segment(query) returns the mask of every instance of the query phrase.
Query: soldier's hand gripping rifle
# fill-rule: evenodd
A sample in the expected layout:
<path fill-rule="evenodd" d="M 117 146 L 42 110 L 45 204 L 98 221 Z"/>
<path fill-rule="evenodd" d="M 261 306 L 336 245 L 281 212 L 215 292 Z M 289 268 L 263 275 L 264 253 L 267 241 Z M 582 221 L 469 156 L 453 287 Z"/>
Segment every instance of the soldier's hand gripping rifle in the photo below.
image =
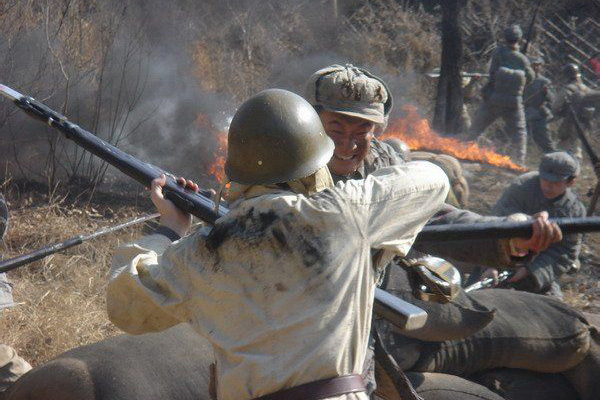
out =
<path fill-rule="evenodd" d="M 0 84 L 0 93 L 11 100 L 32 117 L 38 119 L 64 134 L 65 137 L 104 160 L 146 187 L 150 187 L 151 181 L 166 172 L 156 166 L 146 163 L 118 149 L 68 120 L 63 116 L 30 97 L 25 96 L 6 86 Z M 497 238 L 530 237 L 533 231 L 531 222 L 504 222 L 500 223 L 470 224 L 459 224 L 427 226 L 421 231 L 416 240 L 420 242 L 432 242 Z M 228 212 L 227 208 L 222 206 L 215 212 L 215 203 L 203 195 L 184 188 L 177 184 L 171 174 L 167 174 L 167 184 L 162 188 L 166 198 L 170 200 L 180 209 L 197 217 L 207 223 L 214 224 L 216 220 Z M 427 316 L 424 311 L 380 289 L 376 289 L 374 311 L 403 329 L 416 329 L 424 325 Z M 559 224 L 564 234 L 570 233 L 600 231 L 600 216 L 589 218 L 562 218 L 551 220 Z"/>
<path fill-rule="evenodd" d="M 150 187 L 152 180 L 159 177 L 164 173 L 167 175 L 167 182 L 163 189 L 164 196 L 170 200 L 180 209 L 195 216 L 205 222 L 211 224 L 228 212 L 226 207 L 220 206 L 218 212 L 215 212 L 215 204 L 207 197 L 199 193 L 181 187 L 175 180 L 172 175 L 153 165 L 144 162 L 120 150 L 66 119 L 67 118 L 32 98 L 25 96 L 10 88 L 0 84 L 0 93 L 11 100 L 20 108 L 33 117 L 40 120 L 60 132 L 67 138 L 107 162 L 146 187 Z M 426 323 L 427 312 L 376 287 L 375 294 L 374 312 L 402 329 L 409 330 L 418 329 Z"/>
<path fill-rule="evenodd" d="M 499 285 L 509 280 L 515 274 L 515 270 L 504 270 L 498 274 L 497 279 L 492 278 L 488 278 L 473 284 L 464 288 L 464 292 L 472 292 L 472 291 L 494 287 L 495 285 Z"/>

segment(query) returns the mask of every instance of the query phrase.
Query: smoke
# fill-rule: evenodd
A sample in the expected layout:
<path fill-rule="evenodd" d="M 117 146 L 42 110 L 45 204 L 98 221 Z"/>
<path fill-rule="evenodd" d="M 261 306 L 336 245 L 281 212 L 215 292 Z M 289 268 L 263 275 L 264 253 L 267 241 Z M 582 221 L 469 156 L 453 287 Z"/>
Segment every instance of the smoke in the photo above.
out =
<path fill-rule="evenodd" d="M 187 0 L 166 2 L 158 0 L 100 1 L 50 0 L 47 7 L 17 0 L 0 19 L 0 52 L 4 58 L 0 68 L 0 81 L 26 94 L 32 95 L 58 111 L 63 111 L 71 120 L 124 150 L 164 169 L 196 180 L 206 185 L 215 185 L 204 171 L 214 160 L 217 144 L 216 135 L 226 129 L 228 121 L 241 101 L 260 90 L 277 86 L 303 95 L 305 81 L 313 72 L 328 65 L 351 63 L 370 69 L 389 83 L 397 105 L 417 80 L 415 75 L 402 73 L 384 57 L 389 49 L 375 48 L 367 52 L 361 38 L 373 33 L 361 24 L 359 30 L 348 21 L 359 5 L 341 11 L 337 21 L 333 18 L 329 2 L 215 0 L 202 2 Z M 9 174 L 34 179 L 72 179 L 79 176 L 91 181 L 102 175 L 101 163 L 57 136 L 41 124 L 15 112 L 13 105 L 3 101 L 0 105 L 0 151 Z M 397 16 L 381 14 L 378 18 L 391 20 Z M 121 176 L 110 169 L 109 175 Z"/>

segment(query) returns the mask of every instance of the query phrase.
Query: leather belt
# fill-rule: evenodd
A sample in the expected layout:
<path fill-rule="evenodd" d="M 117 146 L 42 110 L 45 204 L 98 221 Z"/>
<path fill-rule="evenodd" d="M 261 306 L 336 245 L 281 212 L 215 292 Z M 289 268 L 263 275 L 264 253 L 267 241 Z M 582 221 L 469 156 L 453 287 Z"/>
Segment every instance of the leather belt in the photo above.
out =
<path fill-rule="evenodd" d="M 283 389 L 274 393 L 256 398 L 252 400 L 318 400 L 341 395 L 358 392 L 362 392 L 366 390 L 362 377 L 359 375 L 345 375 L 332 378 L 324 379 L 303 384 L 291 388 Z"/>

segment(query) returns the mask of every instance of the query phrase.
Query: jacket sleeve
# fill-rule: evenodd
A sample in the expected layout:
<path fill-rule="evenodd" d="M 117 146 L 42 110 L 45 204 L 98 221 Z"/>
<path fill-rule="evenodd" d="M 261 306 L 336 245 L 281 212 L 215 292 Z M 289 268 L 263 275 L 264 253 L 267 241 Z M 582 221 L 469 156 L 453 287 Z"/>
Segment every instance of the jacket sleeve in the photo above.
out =
<path fill-rule="evenodd" d="M 492 209 L 492 214 L 500 216 L 507 216 L 516 213 L 521 213 L 527 208 L 523 198 L 523 192 L 517 183 L 513 183 L 503 192 L 500 198 L 497 202 Z"/>
<path fill-rule="evenodd" d="M 378 169 L 363 180 L 350 180 L 339 185 L 352 211 L 352 215 L 358 228 L 365 239 L 369 241 L 371 248 L 391 251 L 402 256 L 407 254 L 417 235 L 425 224 L 443 204 L 449 189 L 448 178 L 440 168 L 428 162 L 417 161 L 400 165 Z"/>
<path fill-rule="evenodd" d="M 194 247 L 194 236 L 190 235 L 174 243 L 164 235 L 154 234 L 142 238 L 132 243 L 120 246 L 113 257 L 107 290 L 107 310 L 109 319 L 118 327 L 127 333 L 136 334 L 161 331 L 182 322 L 187 321 L 189 308 L 184 294 L 189 291 L 190 281 L 186 266 L 194 252 L 189 249 Z"/>
<path fill-rule="evenodd" d="M 537 255 L 527 266 L 532 281 L 536 292 L 542 292 L 548 289 L 553 281 L 557 280 L 565 273 L 569 271 L 577 260 L 581 249 L 582 240 L 583 234 L 571 234 L 565 236 L 561 242 L 553 244 L 546 250 Z M 585 209 L 579 202 L 576 212 L 571 215 L 571 217 L 582 217 L 585 213 Z"/>
<path fill-rule="evenodd" d="M 425 243 L 415 245 L 415 249 L 421 252 L 440 257 L 451 261 L 456 262 L 495 267 L 511 267 L 515 261 L 510 255 L 508 240 L 502 239 L 479 239 L 481 240 L 455 241 L 439 243 Z M 477 224 L 477 223 L 500 222 L 507 219 L 503 217 L 487 216 L 483 216 L 467 210 L 461 210 L 446 204 L 428 221 L 428 225 L 471 223 Z"/>

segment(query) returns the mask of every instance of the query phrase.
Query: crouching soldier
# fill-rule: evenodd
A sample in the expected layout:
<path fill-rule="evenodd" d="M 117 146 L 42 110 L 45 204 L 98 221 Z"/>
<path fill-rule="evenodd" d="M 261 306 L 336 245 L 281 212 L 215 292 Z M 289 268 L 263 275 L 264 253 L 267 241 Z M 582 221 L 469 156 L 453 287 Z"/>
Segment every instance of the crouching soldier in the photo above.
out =
<path fill-rule="evenodd" d="M 553 152 L 545 155 L 542 159 L 538 171 L 527 173 L 517 178 L 504 192 L 492 210 L 494 214 L 502 216 L 517 213 L 531 214 L 546 210 L 550 217 L 585 217 L 585 208 L 571 188 L 574 184 L 579 172 L 579 163 L 575 157 L 566 152 Z M 542 293 L 561 298 L 562 294 L 559 283 L 559 278 L 565 273 L 577 268 L 582 238 L 582 234 L 572 234 L 564 237 L 560 242 L 552 244 L 549 248 L 541 252 L 524 266 L 518 268 L 510 281 L 518 289 L 538 293 Z M 484 272 L 484 278 L 497 275 L 497 271 L 492 269 Z"/>
<path fill-rule="evenodd" d="M 30 364 L 20 357 L 12 347 L 0 343 L 0 392 L 4 391 L 10 386 L 22 375 L 31 369 Z M 0 274 L 0 315 L 2 310 L 14 306 L 12 294 L 12 287 L 5 274 Z M 0 239 L 1 241 L 8 227 L 8 209 L 4 197 L 0 194 Z"/>
<path fill-rule="evenodd" d="M 440 169 L 432 164 L 421 162 L 382 168 L 364 180 L 355 180 L 334 186 L 327 165 L 335 149 L 313 108 L 303 98 L 286 91 L 274 89 L 262 92 L 245 102 L 238 110 L 229 129 L 226 172 L 233 185 L 228 196 L 230 211 L 211 228 L 205 226 L 187 236 L 191 216 L 180 211 L 161 194 L 165 178 L 152 181 L 152 199 L 161 215 L 161 226 L 156 233 L 119 249 L 114 257 L 107 294 L 108 317 L 119 327 L 132 334 L 163 330 L 181 322 L 187 322 L 213 345 L 216 361 L 217 398 L 225 400 L 262 398 L 275 399 L 368 399 L 361 375 L 367 349 L 375 287 L 382 266 L 371 261 L 371 248 L 405 256 L 422 226 L 440 207 L 448 192 L 448 180 Z"/>

